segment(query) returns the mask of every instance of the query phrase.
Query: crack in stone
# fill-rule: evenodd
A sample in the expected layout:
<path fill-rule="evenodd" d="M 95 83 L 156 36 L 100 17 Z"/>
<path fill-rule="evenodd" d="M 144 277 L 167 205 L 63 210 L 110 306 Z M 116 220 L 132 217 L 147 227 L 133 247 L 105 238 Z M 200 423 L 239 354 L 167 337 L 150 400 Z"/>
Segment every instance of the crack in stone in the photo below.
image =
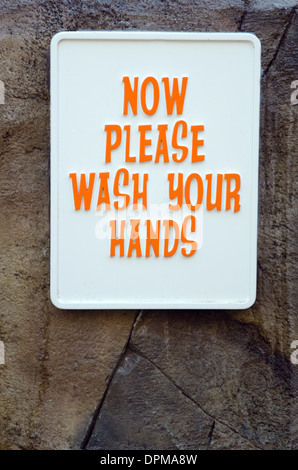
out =
<path fill-rule="evenodd" d="M 208 450 L 210 446 L 211 445 L 213 433 L 215 426 L 216 422 L 215 424 L 215 419 L 212 424 L 212 425 L 208 438 L 209 439 L 208 446 Z"/>
<path fill-rule="evenodd" d="M 250 1 L 244 0 L 245 6 L 242 14 L 240 19 L 237 31 L 240 32 L 242 31 L 242 26 L 246 16 L 247 15 L 249 11 Z"/>
<path fill-rule="evenodd" d="M 127 340 L 124 346 L 116 364 L 110 376 L 105 390 L 94 413 L 90 424 L 88 428 L 82 443 L 81 445 L 81 449 L 85 449 L 92 435 L 98 416 L 99 416 L 110 387 L 122 361 L 126 355 L 132 335 L 137 324 L 143 313 L 143 309 L 136 314 Z"/>
<path fill-rule="evenodd" d="M 216 423 L 219 423 L 238 435 L 243 439 L 247 441 L 255 447 L 263 451 L 263 447 L 257 445 L 257 444 L 241 434 L 241 433 L 224 422 L 216 418 L 207 411 L 191 396 L 187 393 L 169 376 L 153 361 L 147 357 L 136 348 L 130 346 L 129 349 L 133 352 L 141 357 L 152 365 L 178 390 L 189 400 L 200 409 L 203 413 L 214 421 L 214 425 L 209 434 L 209 445 L 211 441 L 210 438 L 210 433 L 212 438 L 213 431 Z"/>
<path fill-rule="evenodd" d="M 287 35 L 289 29 L 291 25 L 296 12 L 296 6 L 294 6 L 291 10 L 289 14 L 288 21 L 287 19 L 286 25 L 280 39 L 275 52 L 266 69 L 262 74 L 262 78 L 266 78 L 267 75 L 274 63 L 279 53 L 279 51 Z"/>

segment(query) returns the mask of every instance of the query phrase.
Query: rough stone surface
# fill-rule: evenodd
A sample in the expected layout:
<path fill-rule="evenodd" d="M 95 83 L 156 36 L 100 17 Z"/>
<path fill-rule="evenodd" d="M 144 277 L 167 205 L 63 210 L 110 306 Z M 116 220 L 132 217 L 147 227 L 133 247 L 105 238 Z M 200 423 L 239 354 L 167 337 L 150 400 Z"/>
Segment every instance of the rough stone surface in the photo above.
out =
<path fill-rule="evenodd" d="M 297 366 L 290 363 L 291 342 L 298 339 L 297 311 L 296 228 L 297 171 L 295 166 L 298 106 L 291 103 L 291 83 L 297 79 L 297 2 L 290 0 L 176 0 L 109 1 L 95 0 L 0 0 L 0 79 L 5 83 L 5 104 L 0 104 L 0 339 L 5 345 L 6 364 L 0 366 L 0 449 L 76 449 L 80 447 L 102 449 L 281 449 L 297 448 Z M 257 34 L 262 44 L 262 80 L 258 268 L 258 291 L 256 304 L 248 311 L 192 312 L 127 312 L 58 311 L 49 300 L 49 47 L 51 37 L 60 30 L 111 30 L 249 31 Z"/>

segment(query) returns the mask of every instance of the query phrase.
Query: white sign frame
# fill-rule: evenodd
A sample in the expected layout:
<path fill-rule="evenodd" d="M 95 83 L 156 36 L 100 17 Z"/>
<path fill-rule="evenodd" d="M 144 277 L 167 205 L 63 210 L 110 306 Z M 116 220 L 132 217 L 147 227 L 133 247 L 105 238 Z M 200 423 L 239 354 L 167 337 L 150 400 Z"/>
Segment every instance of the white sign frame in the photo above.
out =
<path fill-rule="evenodd" d="M 51 299 L 55 306 L 62 309 L 231 309 L 246 309 L 254 304 L 256 297 L 258 188 L 259 131 L 260 83 L 260 43 L 255 35 L 248 33 L 202 33 L 168 32 L 62 32 L 55 35 L 51 43 L 51 220 L 50 289 Z M 239 71 L 239 76 L 246 80 L 239 69 L 248 62 L 249 78 L 247 82 L 234 84 L 235 92 L 239 95 L 242 87 L 244 98 L 248 93 L 249 97 L 244 99 L 243 115 L 239 104 L 239 120 L 245 117 L 249 127 L 248 134 L 244 139 L 249 145 L 248 154 L 249 162 L 245 163 L 246 172 L 249 176 L 245 193 L 248 206 L 240 206 L 245 214 L 246 233 L 245 240 L 245 250 L 240 247 L 238 251 L 245 261 L 245 273 L 239 273 L 239 288 L 235 289 L 235 296 L 229 286 L 220 290 L 220 278 L 225 283 L 225 274 L 229 277 L 229 265 L 221 269 L 221 274 L 216 271 L 214 287 L 210 286 L 211 274 L 206 273 L 206 288 L 200 288 L 196 291 L 194 282 L 188 293 L 179 285 L 171 287 L 170 283 L 159 290 L 158 285 L 152 290 L 149 284 L 154 281 L 152 271 L 149 276 L 147 290 L 141 285 L 147 272 L 145 268 L 141 271 L 141 279 L 136 275 L 134 279 L 135 297 L 127 282 L 125 289 L 129 291 L 127 298 L 118 281 L 110 291 L 107 283 L 101 292 L 101 282 L 96 278 L 102 276 L 102 283 L 108 275 L 112 283 L 120 268 L 124 279 L 135 274 L 139 270 L 137 262 L 146 260 L 133 260 L 127 273 L 125 261 L 120 265 L 115 263 L 115 269 L 108 269 L 107 274 L 103 272 L 110 259 L 99 259 L 97 273 L 94 266 L 89 278 L 84 275 L 88 269 L 87 257 L 78 258 L 73 264 L 68 261 L 77 256 L 79 243 L 72 241 L 71 233 L 75 232 L 74 226 L 63 225 L 62 220 L 70 208 L 65 201 L 69 196 L 65 197 L 71 189 L 70 179 L 66 180 L 63 187 L 61 182 L 65 176 L 61 171 L 61 162 L 70 156 L 61 150 L 67 148 L 70 141 L 70 133 L 75 131 L 64 132 L 63 122 L 68 120 L 62 113 L 71 111 L 65 111 L 66 103 L 72 103 L 70 96 L 65 97 L 69 100 L 62 103 L 67 91 L 67 87 L 61 78 L 67 71 L 63 66 L 65 58 L 75 54 L 75 46 L 85 47 L 87 52 L 88 45 L 96 43 L 104 46 L 108 45 L 113 52 L 116 43 L 127 49 L 137 42 L 138 48 L 150 44 L 171 44 L 187 51 L 188 44 L 205 44 L 209 46 L 225 45 L 226 49 L 235 47 L 236 54 L 235 61 L 240 59 L 239 46 L 243 48 L 248 59 L 232 69 Z M 185 282 L 192 283 L 200 267 L 192 265 L 192 275 L 187 278 L 188 262 L 189 258 L 184 258 L 179 264 L 168 267 L 169 272 L 175 269 L 181 273 L 185 269 Z M 226 167 L 222 164 L 222 172 L 237 170 L 228 163 Z M 101 65 L 107 83 L 109 78 L 106 63 Z M 210 254 L 210 268 L 214 274 L 217 267 Z M 69 53 L 63 49 L 66 44 L 72 44 L 74 50 Z M 77 269 L 82 271 L 82 284 L 76 277 Z M 130 73 L 127 69 L 119 72 L 123 76 Z M 104 166 L 99 165 L 97 171 L 104 171 Z M 75 60 L 70 58 L 70 67 L 74 64 Z M 209 79 L 215 83 L 214 73 Z M 238 282 L 234 272 L 233 282 Z M 69 74 L 68 80 L 72 80 L 73 75 Z M 72 171 L 71 161 L 68 172 Z M 78 57 L 82 58 L 84 54 L 79 53 Z M 200 286 L 205 279 L 201 277 Z M 119 108 L 124 104 L 119 101 Z M 228 60 L 232 63 L 230 54 Z M 83 243 L 88 245 L 88 239 Z M 152 263 L 151 257 L 147 262 Z M 96 285 L 92 288 L 93 280 Z M 218 52 L 216 57 L 221 58 Z M 120 79 L 119 88 L 122 84 Z"/>

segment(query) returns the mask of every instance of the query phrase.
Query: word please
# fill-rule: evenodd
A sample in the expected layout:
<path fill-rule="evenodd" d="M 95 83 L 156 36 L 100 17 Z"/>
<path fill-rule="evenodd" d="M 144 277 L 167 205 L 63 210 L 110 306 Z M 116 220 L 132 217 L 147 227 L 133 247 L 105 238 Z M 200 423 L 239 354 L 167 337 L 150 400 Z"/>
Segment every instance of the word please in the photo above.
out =
<path fill-rule="evenodd" d="M 147 210 L 147 189 L 149 176 L 146 172 L 142 176 L 138 173 L 130 174 L 126 168 L 120 168 L 116 173 L 112 182 L 109 182 L 110 178 L 110 172 L 103 172 L 99 173 L 99 177 L 100 181 L 97 202 L 97 210 L 101 210 L 102 206 L 107 210 L 111 210 L 111 193 L 117 198 L 114 202 L 114 208 L 117 210 L 124 210 L 132 200 L 134 210 L 136 210 L 140 202 L 143 209 Z M 179 210 L 185 201 L 188 208 L 192 211 L 198 210 L 203 201 L 204 193 L 204 185 L 202 177 L 198 173 L 193 173 L 186 177 L 181 173 L 168 173 L 168 189 L 169 199 L 177 203 L 168 205 L 170 210 Z M 236 173 L 216 174 L 216 181 L 215 202 L 213 202 L 214 196 L 212 193 L 212 182 L 213 174 L 206 174 L 205 179 L 207 183 L 206 200 L 206 209 L 211 210 L 215 208 L 219 211 L 222 210 L 222 194 L 225 192 L 226 197 L 225 210 L 231 209 L 231 200 L 234 199 L 234 212 L 240 211 L 240 197 L 239 192 L 241 185 L 240 175 Z M 72 182 L 73 195 L 75 210 L 80 210 L 84 200 L 84 210 L 90 210 L 92 199 L 96 173 L 94 172 L 89 174 L 89 183 L 87 187 L 86 173 L 80 174 L 80 182 L 78 186 L 77 173 L 69 173 Z M 130 180 L 133 182 L 130 192 L 124 192 L 123 187 L 130 185 Z M 224 189 L 223 183 L 224 179 L 226 184 Z"/>
<path fill-rule="evenodd" d="M 184 161 L 190 153 L 192 163 L 204 161 L 206 155 L 202 154 L 198 154 L 198 147 L 204 146 L 204 140 L 198 138 L 198 133 L 204 130 L 204 125 L 196 125 L 188 126 L 186 122 L 181 119 L 175 123 L 170 139 L 167 134 L 168 128 L 167 124 L 157 124 L 158 138 L 154 158 L 154 162 L 159 163 L 161 159 L 164 163 L 168 163 L 170 158 L 176 163 L 180 163 Z M 111 163 L 111 152 L 119 147 L 123 139 L 125 140 L 125 162 L 137 162 L 137 157 L 130 155 L 131 125 L 127 125 L 123 126 L 123 132 L 120 125 L 116 124 L 105 125 L 106 137 L 106 142 L 105 163 Z M 151 146 L 152 142 L 151 138 L 152 128 L 150 123 L 145 125 L 139 125 L 137 138 L 139 146 L 139 163 L 148 162 L 153 160 L 153 154 L 146 152 L 146 148 Z M 178 139 L 185 139 L 189 132 L 189 126 L 192 134 L 192 143 L 190 152 L 187 146 L 181 144 Z M 173 150 L 179 150 L 180 156 L 176 151 L 169 155 L 169 139 Z"/>

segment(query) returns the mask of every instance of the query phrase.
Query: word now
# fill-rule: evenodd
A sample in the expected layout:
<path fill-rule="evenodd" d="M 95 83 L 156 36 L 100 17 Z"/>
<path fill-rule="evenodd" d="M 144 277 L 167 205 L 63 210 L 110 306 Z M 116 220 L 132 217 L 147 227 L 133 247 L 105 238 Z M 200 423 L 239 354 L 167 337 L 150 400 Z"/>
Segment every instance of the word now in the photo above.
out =
<path fill-rule="evenodd" d="M 169 77 L 163 77 L 162 80 L 164 86 L 167 114 L 169 115 L 173 114 L 174 107 L 176 103 L 176 109 L 177 115 L 181 115 L 183 111 L 185 97 L 188 79 L 188 77 L 183 77 L 182 80 L 181 91 L 179 90 L 178 79 L 177 77 L 173 78 L 172 91 L 171 93 L 170 88 Z M 160 94 L 159 83 L 155 77 L 149 76 L 144 79 L 140 89 L 140 100 L 142 109 L 145 114 L 151 116 L 157 111 L 160 98 Z M 138 112 L 138 93 L 139 77 L 134 77 L 134 84 L 132 88 L 129 76 L 124 76 L 122 80 L 124 84 L 124 91 L 123 114 L 128 115 L 128 107 L 130 107 L 135 116 Z M 147 103 L 147 90 L 150 83 L 153 89 L 153 98 L 151 108 Z"/>

